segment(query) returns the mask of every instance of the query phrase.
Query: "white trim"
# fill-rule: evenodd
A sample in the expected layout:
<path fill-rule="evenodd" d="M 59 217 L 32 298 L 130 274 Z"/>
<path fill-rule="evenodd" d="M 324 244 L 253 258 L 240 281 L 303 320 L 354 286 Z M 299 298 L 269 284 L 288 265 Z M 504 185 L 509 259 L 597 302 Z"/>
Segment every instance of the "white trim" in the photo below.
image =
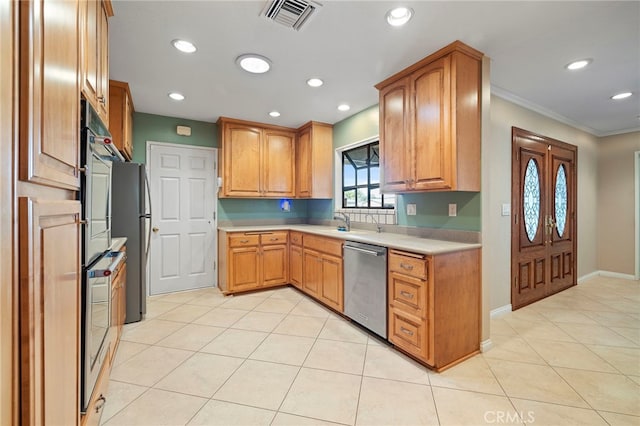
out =
<path fill-rule="evenodd" d="M 616 278 L 630 280 L 635 280 L 635 276 L 631 274 L 627 274 L 609 271 L 599 271 L 599 275 L 605 277 Z"/>
<path fill-rule="evenodd" d="M 490 311 L 490 318 L 494 318 L 499 317 L 512 311 L 512 304 L 508 304 L 497 308 Z"/>
<path fill-rule="evenodd" d="M 592 272 L 587 274 L 577 279 L 577 283 L 579 284 L 600 275 L 600 271 L 594 271 Z"/>
<path fill-rule="evenodd" d="M 489 350 L 493 347 L 493 344 L 490 338 L 485 340 L 480 343 L 480 351 L 483 353 L 487 352 Z"/>
<path fill-rule="evenodd" d="M 197 149 L 208 150 L 216 152 L 218 148 L 212 147 L 207 147 L 194 145 L 170 143 L 166 142 L 146 140 L 146 155 L 149 155 L 150 151 L 150 146 L 152 145 L 167 146 L 177 148 L 182 148 Z"/>
<path fill-rule="evenodd" d="M 635 154 L 635 279 L 640 281 L 640 151 L 636 151 Z"/>

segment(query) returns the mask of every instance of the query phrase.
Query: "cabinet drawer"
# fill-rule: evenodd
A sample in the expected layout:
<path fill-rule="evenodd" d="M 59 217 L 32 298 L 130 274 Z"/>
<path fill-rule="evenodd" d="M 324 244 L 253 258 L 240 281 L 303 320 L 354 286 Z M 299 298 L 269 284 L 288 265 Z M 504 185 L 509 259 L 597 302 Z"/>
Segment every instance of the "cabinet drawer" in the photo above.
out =
<path fill-rule="evenodd" d="M 424 360 L 427 360 L 427 340 L 426 336 L 427 328 L 425 320 L 409 315 L 395 309 L 389 309 L 389 340 L 396 346 Z"/>
<path fill-rule="evenodd" d="M 229 247 L 237 247 L 250 246 L 254 246 L 259 244 L 259 235 L 234 234 L 228 235 Z"/>
<path fill-rule="evenodd" d="M 295 231 L 290 231 L 290 240 L 292 245 L 296 245 L 301 246 L 303 242 L 303 240 L 302 233 Z"/>
<path fill-rule="evenodd" d="M 286 244 L 288 239 L 288 234 L 287 230 L 282 232 L 277 232 L 262 234 L 260 234 L 260 241 L 262 245 L 277 244 Z"/>
<path fill-rule="evenodd" d="M 304 234 L 304 247 L 340 257 L 342 257 L 342 247 L 343 243 L 341 240 L 337 240 L 329 238 L 320 237 L 308 234 Z"/>
<path fill-rule="evenodd" d="M 427 279 L 427 262 L 426 255 L 417 254 L 392 250 L 391 250 L 389 254 L 388 267 L 390 272 L 393 271 L 421 279 Z"/>
<path fill-rule="evenodd" d="M 393 307 L 415 315 L 421 318 L 426 318 L 427 306 L 427 281 L 394 272 L 390 272 L 389 277 L 390 303 Z"/>
<path fill-rule="evenodd" d="M 105 360 L 98 378 L 90 401 L 89 402 L 86 413 L 81 419 L 81 426 L 97 426 L 101 423 L 100 421 L 104 407 L 108 402 L 107 392 L 109 385 L 110 366 L 109 363 L 111 346 L 106 351 Z"/>

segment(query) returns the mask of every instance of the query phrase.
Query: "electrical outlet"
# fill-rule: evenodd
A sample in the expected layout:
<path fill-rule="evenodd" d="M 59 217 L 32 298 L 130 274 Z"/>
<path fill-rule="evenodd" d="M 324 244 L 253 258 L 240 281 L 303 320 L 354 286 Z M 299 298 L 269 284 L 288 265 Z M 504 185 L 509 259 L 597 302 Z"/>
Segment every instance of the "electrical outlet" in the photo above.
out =
<path fill-rule="evenodd" d="M 417 213 L 416 204 L 407 204 L 407 215 L 416 215 Z"/>
<path fill-rule="evenodd" d="M 449 204 L 448 207 L 448 216 L 453 217 L 457 216 L 457 204 L 453 203 L 455 204 Z"/>
<path fill-rule="evenodd" d="M 511 208 L 510 204 L 506 203 L 507 204 L 502 204 L 502 208 L 501 212 L 502 216 L 510 216 L 511 212 Z"/>

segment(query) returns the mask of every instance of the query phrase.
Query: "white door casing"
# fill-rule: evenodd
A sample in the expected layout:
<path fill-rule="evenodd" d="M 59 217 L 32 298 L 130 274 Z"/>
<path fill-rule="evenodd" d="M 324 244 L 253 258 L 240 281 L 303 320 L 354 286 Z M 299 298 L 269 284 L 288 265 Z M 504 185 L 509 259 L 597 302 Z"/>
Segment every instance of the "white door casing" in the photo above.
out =
<path fill-rule="evenodd" d="M 217 286 L 215 269 L 216 253 L 216 183 L 217 149 L 147 141 L 147 165 L 149 174 L 151 202 L 153 209 L 149 270 L 149 296 L 165 293 L 213 286 Z"/>

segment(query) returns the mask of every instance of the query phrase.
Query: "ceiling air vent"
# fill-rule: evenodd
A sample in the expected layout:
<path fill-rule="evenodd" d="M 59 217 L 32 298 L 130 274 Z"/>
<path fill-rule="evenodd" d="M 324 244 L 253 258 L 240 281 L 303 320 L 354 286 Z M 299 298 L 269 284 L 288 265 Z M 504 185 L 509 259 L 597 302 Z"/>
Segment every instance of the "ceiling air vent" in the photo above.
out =
<path fill-rule="evenodd" d="M 303 0 L 270 0 L 267 4 L 262 12 L 265 17 L 289 28 L 292 28 L 297 31 L 301 29 L 302 25 L 306 22 L 321 5 L 319 3 Z"/>

